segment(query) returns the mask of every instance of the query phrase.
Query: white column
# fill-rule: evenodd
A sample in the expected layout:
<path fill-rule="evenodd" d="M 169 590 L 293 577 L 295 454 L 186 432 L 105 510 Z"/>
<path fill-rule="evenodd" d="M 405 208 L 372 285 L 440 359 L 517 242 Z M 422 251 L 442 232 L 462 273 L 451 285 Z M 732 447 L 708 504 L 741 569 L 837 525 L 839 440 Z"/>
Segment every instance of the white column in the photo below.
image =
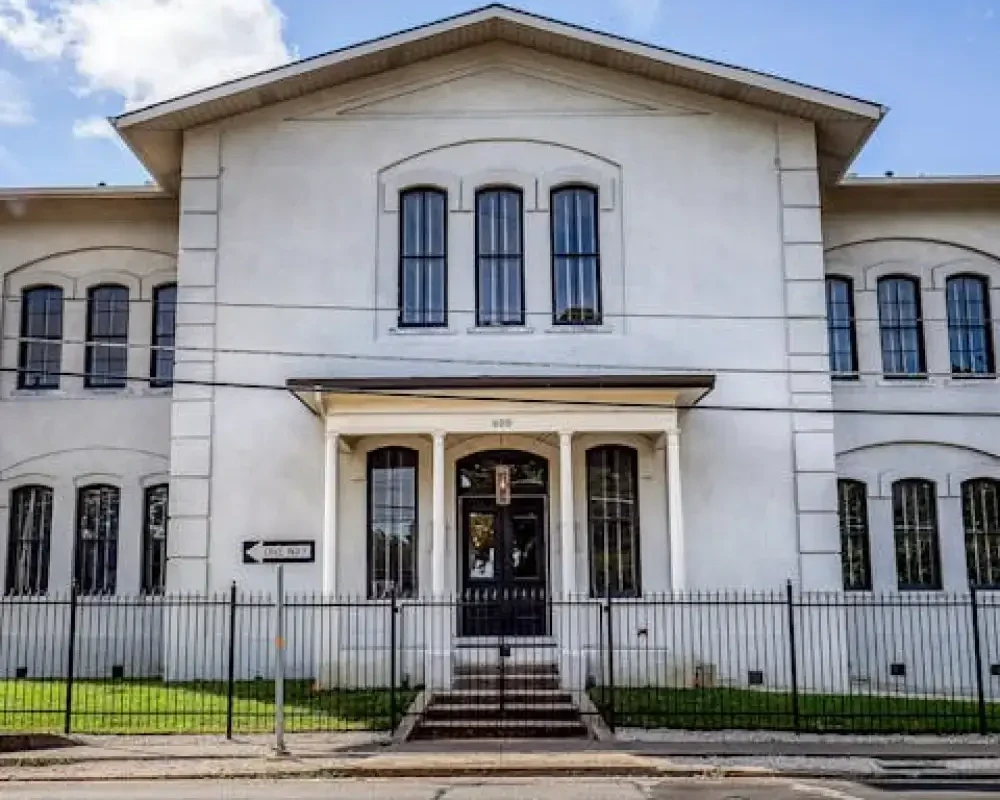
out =
<path fill-rule="evenodd" d="M 680 457 L 680 431 L 673 429 L 665 432 L 669 515 L 671 584 L 673 591 L 683 591 L 687 588 L 686 581 L 685 556 Z"/>
<path fill-rule="evenodd" d="M 335 595 L 337 591 L 337 549 L 339 501 L 340 434 L 327 431 L 325 445 L 324 493 L 324 515 L 322 559 L 322 592 L 327 595 Z"/>
<path fill-rule="evenodd" d="M 434 596 L 442 596 L 445 592 L 446 534 L 445 506 L 445 433 L 436 431 L 433 435 L 432 492 L 432 587 Z"/>
<path fill-rule="evenodd" d="M 576 554 L 572 454 L 572 432 L 561 432 L 559 433 L 560 453 L 560 503 L 562 587 L 564 595 L 569 595 L 577 592 L 576 567 Z"/>

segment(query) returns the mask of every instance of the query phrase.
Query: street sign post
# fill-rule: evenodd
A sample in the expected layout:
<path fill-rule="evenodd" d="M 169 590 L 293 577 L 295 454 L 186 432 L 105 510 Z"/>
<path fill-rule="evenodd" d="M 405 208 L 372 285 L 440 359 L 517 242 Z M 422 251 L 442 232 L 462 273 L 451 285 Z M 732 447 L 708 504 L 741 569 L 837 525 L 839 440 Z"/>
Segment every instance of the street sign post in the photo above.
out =
<path fill-rule="evenodd" d="M 315 540 L 247 540 L 242 542 L 243 564 L 278 564 L 313 563 L 315 559 Z"/>

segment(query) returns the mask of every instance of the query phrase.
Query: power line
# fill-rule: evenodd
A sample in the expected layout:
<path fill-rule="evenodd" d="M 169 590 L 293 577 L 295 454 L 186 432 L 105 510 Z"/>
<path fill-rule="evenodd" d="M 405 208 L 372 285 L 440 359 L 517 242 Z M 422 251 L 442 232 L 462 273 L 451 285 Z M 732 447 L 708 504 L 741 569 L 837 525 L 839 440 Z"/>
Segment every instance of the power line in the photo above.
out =
<path fill-rule="evenodd" d="M 870 416 L 983 418 L 992 419 L 1000 418 L 1000 410 L 992 411 L 974 410 L 970 411 L 942 410 L 835 408 L 829 409 L 801 408 L 790 406 L 763 405 L 747 406 L 708 403 L 681 407 L 666 403 L 611 401 L 598 400 L 507 397 L 501 395 L 448 393 L 444 391 L 363 389 L 357 388 L 339 388 L 332 390 L 318 383 L 315 387 L 297 387 L 297 391 L 331 392 L 369 396 L 449 400 L 466 400 L 495 403 L 595 407 L 627 409 L 668 410 L 679 408 L 686 412 L 709 411 L 776 413 L 842 414 Z M 256 382 L 174 379 L 173 385 L 215 388 L 292 392 L 286 385 Z M 86 373 L 62 371 L 54 374 L 61 377 L 86 378 Z M 148 377 L 125 376 L 124 381 L 149 384 L 152 379 Z M 10 367 L 0 367 L 0 372 L 16 373 L 21 371 Z M 67 400 L 76 400 L 81 398 L 59 398 Z M 102 394 L 97 397 L 106 397 L 110 395 Z"/>
<path fill-rule="evenodd" d="M 758 375 L 808 375 L 829 376 L 834 375 L 828 368 L 810 369 L 779 367 L 731 367 L 677 366 L 625 363 L 610 363 L 513 360 L 505 358 L 466 358 L 439 356 L 381 354 L 375 353 L 304 351 L 251 348 L 229 348 L 213 346 L 175 346 L 158 348 L 175 352 L 206 353 L 230 355 L 398 363 L 420 363 L 497 368 L 512 367 L 566 370 L 602 370 L 618 373 L 634 371 L 660 373 Z M 924 371 L 916 375 L 887 376 L 894 384 L 926 378 L 954 378 L 973 381 L 994 379 L 992 375 L 962 377 L 951 372 Z M 5 341 L 86 346 L 92 344 L 84 339 L 48 339 L 37 337 L 8 336 L 1 337 Z M 151 350 L 158 349 L 147 343 L 98 344 L 104 349 Z M 886 377 L 886 372 L 879 370 L 858 370 L 844 375 L 848 378 L 857 377 Z"/>

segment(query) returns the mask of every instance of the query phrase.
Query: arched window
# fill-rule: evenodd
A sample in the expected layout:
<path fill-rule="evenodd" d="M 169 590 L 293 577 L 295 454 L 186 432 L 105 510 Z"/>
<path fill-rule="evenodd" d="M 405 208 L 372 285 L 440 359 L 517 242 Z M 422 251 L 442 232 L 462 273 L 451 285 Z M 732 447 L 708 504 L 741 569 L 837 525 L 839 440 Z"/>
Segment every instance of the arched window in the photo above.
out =
<path fill-rule="evenodd" d="M 898 586 L 899 590 L 936 590 L 942 588 L 935 482 L 921 479 L 907 479 L 895 482 L 892 486 L 894 533 Z"/>
<path fill-rule="evenodd" d="M 28 288 L 23 291 L 21 301 L 20 339 L 18 371 L 18 389 L 57 389 L 60 384 L 63 313 L 63 292 L 59 287 L 46 285 Z"/>
<path fill-rule="evenodd" d="M 602 300 L 600 266 L 598 193 L 596 189 L 586 186 L 567 186 L 553 190 L 551 196 L 551 237 L 552 261 L 553 323 L 558 324 L 600 324 L 602 320 Z"/>
<path fill-rule="evenodd" d="M 144 495 L 143 552 L 141 589 L 144 594 L 150 595 L 163 593 L 165 587 L 168 520 L 168 499 L 169 493 L 167 483 L 146 488 Z"/>
<path fill-rule="evenodd" d="M 994 371 L 994 357 L 988 281 L 984 277 L 976 275 L 957 275 L 948 279 L 946 287 L 948 328 L 952 373 L 958 375 L 991 375 Z"/>
<path fill-rule="evenodd" d="M 129 289 L 124 286 L 107 284 L 91 288 L 88 293 L 86 364 L 85 386 L 95 388 L 124 388 L 126 383 L 128 351 Z"/>
<path fill-rule="evenodd" d="M 970 585 L 979 588 L 1000 589 L 1000 480 L 988 478 L 968 480 L 962 484 L 963 524 L 965 535 L 968 577 Z"/>
<path fill-rule="evenodd" d="M 51 534 L 53 493 L 50 487 L 36 485 L 17 487 L 10 494 L 10 517 L 5 590 L 7 595 L 40 595 L 47 593 L 48 585 Z"/>
<path fill-rule="evenodd" d="M 447 325 L 447 195 L 445 191 L 432 188 L 407 189 L 400 194 L 399 326 L 404 327 L 437 327 Z"/>
<path fill-rule="evenodd" d="M 522 191 L 510 188 L 492 188 L 478 191 L 476 197 L 476 243 L 477 265 L 476 294 L 477 326 L 523 325 L 525 321 L 524 290 Z"/>
<path fill-rule="evenodd" d="M 169 387 L 173 384 L 176 313 L 176 298 L 177 288 L 175 284 L 165 284 L 155 288 L 153 294 L 153 322 L 151 342 L 150 387 Z"/>
<path fill-rule="evenodd" d="M 872 585 L 866 485 L 862 482 L 851 480 L 838 480 L 838 508 L 842 557 L 843 587 L 847 591 L 871 591 Z"/>
<path fill-rule="evenodd" d="M 74 578 L 80 594 L 114 594 L 116 590 L 120 506 L 120 491 L 117 487 L 106 485 L 94 485 L 81 488 L 78 495 L 76 539 L 74 558 Z"/>
<path fill-rule="evenodd" d="M 591 572 L 591 595 L 602 596 L 609 592 L 615 596 L 638 596 L 640 592 L 639 513 L 638 498 L 638 459 L 636 450 L 628 446 L 608 445 L 587 450 L 587 467 L 588 528 Z"/>
<path fill-rule="evenodd" d="M 830 369 L 834 378 L 856 377 L 858 371 L 853 293 L 853 284 L 850 278 L 839 276 L 831 276 L 826 278 L 826 292 Z"/>
<path fill-rule="evenodd" d="M 878 295 L 883 371 L 886 377 L 907 377 L 922 376 L 926 370 L 920 296 L 920 283 L 916 278 L 905 276 L 888 276 L 878 280 Z"/>
<path fill-rule="evenodd" d="M 388 447 L 371 451 L 368 455 L 367 468 L 368 500 L 367 504 L 368 572 L 368 596 L 375 598 L 385 597 L 394 590 L 398 596 L 412 596 L 417 588 L 418 506 L 418 454 L 414 450 L 398 447 Z"/>

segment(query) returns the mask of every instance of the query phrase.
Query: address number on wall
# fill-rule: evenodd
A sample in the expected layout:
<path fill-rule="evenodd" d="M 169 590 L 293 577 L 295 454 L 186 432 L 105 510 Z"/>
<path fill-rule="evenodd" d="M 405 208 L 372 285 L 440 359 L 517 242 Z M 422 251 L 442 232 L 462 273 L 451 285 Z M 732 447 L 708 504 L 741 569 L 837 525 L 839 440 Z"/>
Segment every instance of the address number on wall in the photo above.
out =
<path fill-rule="evenodd" d="M 496 430 L 508 430 L 513 428 L 513 420 L 509 418 L 498 418 L 492 420 L 492 427 Z"/>

